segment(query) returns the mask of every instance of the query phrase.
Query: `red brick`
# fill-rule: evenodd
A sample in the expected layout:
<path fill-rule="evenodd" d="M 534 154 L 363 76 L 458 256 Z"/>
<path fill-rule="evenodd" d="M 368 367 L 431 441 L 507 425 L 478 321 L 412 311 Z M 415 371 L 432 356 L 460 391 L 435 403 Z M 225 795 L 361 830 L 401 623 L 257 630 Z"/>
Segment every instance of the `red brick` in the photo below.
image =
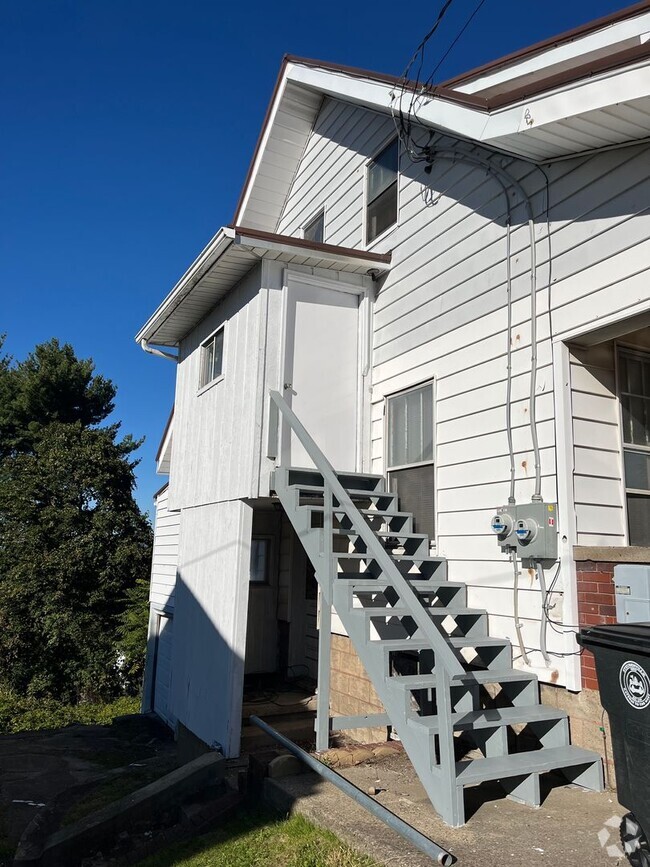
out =
<path fill-rule="evenodd" d="M 598 690 L 599 688 L 597 679 L 594 677 L 583 676 L 582 680 L 582 684 L 585 688 L 589 689 Z"/>
<path fill-rule="evenodd" d="M 578 588 L 579 594 L 584 593 L 593 592 L 597 592 L 601 586 L 595 582 L 587 581 L 578 581 Z"/>
<path fill-rule="evenodd" d="M 598 592 L 592 592 L 584 594 L 586 598 L 584 602 L 605 605 L 611 605 L 614 601 L 614 594 L 612 590 L 612 593 Z"/>
<path fill-rule="evenodd" d="M 603 624 L 604 618 L 600 614 L 594 613 L 585 613 L 580 615 L 580 621 L 581 625 L 598 625 Z"/>
<path fill-rule="evenodd" d="M 599 607 L 599 611 L 601 615 L 611 617 L 616 615 L 616 606 L 611 604 L 601 604 Z"/>

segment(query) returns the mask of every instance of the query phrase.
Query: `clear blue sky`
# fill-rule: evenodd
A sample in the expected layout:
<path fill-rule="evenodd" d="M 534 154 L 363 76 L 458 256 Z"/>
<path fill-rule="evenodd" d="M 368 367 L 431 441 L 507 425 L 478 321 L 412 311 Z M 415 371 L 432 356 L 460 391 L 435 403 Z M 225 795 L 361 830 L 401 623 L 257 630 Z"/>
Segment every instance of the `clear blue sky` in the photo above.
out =
<path fill-rule="evenodd" d="M 173 400 L 174 364 L 145 354 L 133 342 L 133 335 L 220 225 L 229 224 L 284 52 L 400 74 L 443 3 L 331 0 L 327 3 L 183 0 L 2 0 L 0 10 L 0 331 L 8 334 L 6 350 L 22 359 L 36 344 L 55 336 L 72 344 L 80 357 L 93 356 L 98 370 L 118 385 L 117 415 L 125 431 L 147 439 L 140 452 L 137 499 L 149 511 L 153 492 L 165 481 L 155 475 L 154 456 Z M 488 0 L 437 75 L 440 80 L 628 5 L 614 0 L 548 0 L 536 3 L 511 0 Z M 427 54 L 430 72 L 478 1 L 455 0 Z"/>

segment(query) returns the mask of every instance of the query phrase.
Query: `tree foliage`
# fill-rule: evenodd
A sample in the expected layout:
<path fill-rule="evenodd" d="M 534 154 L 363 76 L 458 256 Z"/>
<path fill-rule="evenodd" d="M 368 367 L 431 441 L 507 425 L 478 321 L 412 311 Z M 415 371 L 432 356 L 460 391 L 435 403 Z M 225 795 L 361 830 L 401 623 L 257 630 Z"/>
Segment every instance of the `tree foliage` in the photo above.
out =
<path fill-rule="evenodd" d="M 141 443 L 128 436 L 118 440 L 119 424 L 102 424 L 114 408 L 115 386 L 94 371 L 93 361 L 77 359 L 71 346 L 52 340 L 36 347 L 24 362 L 14 363 L 5 357 L 0 363 L 0 675 L 9 687 L 22 694 L 56 697 L 70 702 L 108 697 L 120 690 L 119 646 L 121 625 L 136 581 L 147 576 L 152 539 L 150 526 L 133 499 L 135 461 L 132 456 Z"/>

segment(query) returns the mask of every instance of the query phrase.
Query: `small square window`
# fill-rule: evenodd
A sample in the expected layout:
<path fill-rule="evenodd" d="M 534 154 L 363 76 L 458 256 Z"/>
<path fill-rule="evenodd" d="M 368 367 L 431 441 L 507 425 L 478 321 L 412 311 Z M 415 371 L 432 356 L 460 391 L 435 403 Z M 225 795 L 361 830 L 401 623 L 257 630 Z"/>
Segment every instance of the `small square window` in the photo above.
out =
<path fill-rule="evenodd" d="M 324 239 L 324 212 L 322 209 L 318 214 L 311 219 L 303 228 L 303 239 L 317 243 L 323 243 Z"/>
<path fill-rule="evenodd" d="M 222 375 L 223 363 L 224 328 L 222 327 L 202 346 L 200 387 L 203 387 Z"/>
<path fill-rule="evenodd" d="M 398 139 L 394 139 L 368 164 L 366 180 L 366 243 L 370 243 L 387 229 L 397 222 L 398 200 L 398 174 L 399 152 Z"/>

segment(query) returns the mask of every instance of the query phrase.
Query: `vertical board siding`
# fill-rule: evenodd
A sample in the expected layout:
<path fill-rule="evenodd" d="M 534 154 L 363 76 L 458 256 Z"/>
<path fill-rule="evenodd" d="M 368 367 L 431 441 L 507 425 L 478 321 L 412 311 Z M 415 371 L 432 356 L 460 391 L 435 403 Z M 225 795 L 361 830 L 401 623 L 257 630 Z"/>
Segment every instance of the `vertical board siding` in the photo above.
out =
<path fill-rule="evenodd" d="M 226 756 L 237 755 L 239 742 L 249 580 L 252 509 L 240 501 L 234 501 L 184 509 L 174 619 L 172 709 L 177 719 L 209 745 L 220 744 Z"/>
<path fill-rule="evenodd" d="M 437 550 L 449 558 L 449 577 L 469 582 L 471 602 L 494 611 L 497 589 L 499 616 L 490 615 L 491 633 L 514 638 L 511 565 L 501 554 L 488 528 L 491 511 L 507 500 L 509 467 L 506 434 L 506 340 L 513 347 L 512 415 L 518 502 L 531 498 L 535 483 L 529 422 L 530 356 L 531 351 L 529 234 L 523 206 L 514 194 L 511 203 L 512 331 L 506 335 L 506 202 L 498 184 L 481 168 L 437 159 L 430 174 L 402 159 L 398 224 L 371 248 L 392 253 L 391 271 L 380 284 L 374 309 L 373 386 L 370 432 L 371 465 L 374 472 L 384 472 L 384 400 L 386 395 L 433 378 L 436 384 Z M 560 162 L 545 169 L 549 184 L 540 169 L 515 159 L 490 155 L 518 179 L 529 193 L 536 220 L 538 339 L 537 415 L 542 467 L 542 494 L 547 501 L 557 501 L 555 411 L 552 340 L 613 313 L 624 314 L 646 301 L 650 262 L 650 180 L 646 145 Z M 352 105 L 326 100 L 309 140 L 277 229 L 295 236 L 317 207 L 326 207 L 326 241 L 362 248 L 364 163 L 391 134 L 392 121 Z M 579 544 L 625 544 L 617 402 L 613 378 L 613 359 L 604 365 L 573 352 L 571 369 L 574 490 Z M 524 631 L 529 647 L 539 647 L 539 596 L 535 575 L 522 574 Z M 566 652 L 563 637 L 548 629 L 549 649 Z M 555 612 L 562 611 L 562 592 L 557 592 Z M 559 683 L 563 683 L 564 665 L 558 657 Z M 442 140 L 445 147 L 460 146 L 449 139 Z M 555 586 L 562 591 L 564 575 Z"/>
<path fill-rule="evenodd" d="M 149 599 L 157 608 L 173 609 L 179 548 L 180 526 L 181 514 L 177 511 L 170 511 L 168 507 L 168 489 L 167 487 L 157 495 L 155 504 L 154 543 L 152 559 L 150 591 Z"/>
<path fill-rule="evenodd" d="M 254 461 L 259 332 L 261 326 L 260 307 L 260 267 L 245 277 L 231 293 L 181 343 L 176 395 L 170 497 L 173 508 L 185 508 L 199 504 L 248 497 L 255 487 L 259 470 Z M 225 326 L 223 369 L 223 379 L 203 389 L 199 389 L 201 367 L 202 343 L 224 322 Z"/>

